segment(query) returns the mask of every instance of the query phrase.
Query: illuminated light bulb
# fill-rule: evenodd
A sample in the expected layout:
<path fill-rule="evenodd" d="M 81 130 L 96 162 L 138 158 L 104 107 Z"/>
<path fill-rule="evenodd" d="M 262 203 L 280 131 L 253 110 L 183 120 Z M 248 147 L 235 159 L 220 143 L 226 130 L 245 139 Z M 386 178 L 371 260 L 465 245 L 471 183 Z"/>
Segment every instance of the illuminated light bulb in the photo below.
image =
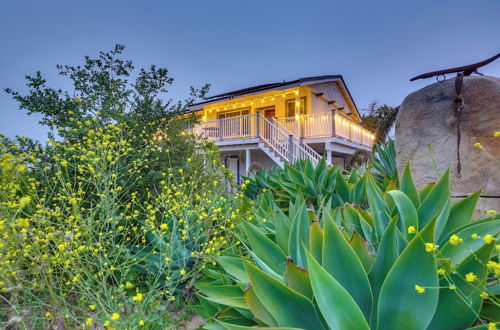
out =
<path fill-rule="evenodd" d="M 296 101 L 295 104 L 296 106 L 300 106 L 300 101 Z"/>
<path fill-rule="evenodd" d="M 294 93 L 296 94 L 294 95 L 298 95 L 299 93 L 299 91 L 297 89 Z"/>
<path fill-rule="evenodd" d="M 264 99 L 261 99 L 261 103 L 265 102 L 264 101 Z"/>
<path fill-rule="evenodd" d="M 276 98 L 272 97 L 271 100 L 274 101 L 275 99 Z"/>

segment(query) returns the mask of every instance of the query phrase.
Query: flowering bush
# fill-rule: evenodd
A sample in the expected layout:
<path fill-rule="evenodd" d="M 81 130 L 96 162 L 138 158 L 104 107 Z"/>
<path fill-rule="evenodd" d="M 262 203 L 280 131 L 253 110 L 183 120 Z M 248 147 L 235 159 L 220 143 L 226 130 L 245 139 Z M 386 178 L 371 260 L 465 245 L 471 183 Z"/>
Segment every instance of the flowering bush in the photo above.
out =
<path fill-rule="evenodd" d="M 229 230 L 238 218 L 238 201 L 228 194 L 229 172 L 220 166 L 219 155 L 212 145 L 198 142 L 188 135 L 182 136 L 184 148 L 189 151 L 182 167 L 171 166 L 181 161 L 169 149 L 177 135 L 170 135 L 158 141 L 153 140 L 145 133 L 139 137 L 130 135 L 133 130 L 126 124 L 98 125 L 97 120 L 79 123 L 65 132 L 67 138 L 61 142 L 49 141 L 47 146 L 25 152 L 16 144 L 2 138 L 0 151 L 0 289 L 3 325 L 21 324 L 32 329 L 61 324 L 68 327 L 101 325 L 121 328 L 138 326 L 165 327 L 169 321 L 168 313 L 163 313 L 169 303 L 189 289 L 191 281 L 232 239 Z"/>

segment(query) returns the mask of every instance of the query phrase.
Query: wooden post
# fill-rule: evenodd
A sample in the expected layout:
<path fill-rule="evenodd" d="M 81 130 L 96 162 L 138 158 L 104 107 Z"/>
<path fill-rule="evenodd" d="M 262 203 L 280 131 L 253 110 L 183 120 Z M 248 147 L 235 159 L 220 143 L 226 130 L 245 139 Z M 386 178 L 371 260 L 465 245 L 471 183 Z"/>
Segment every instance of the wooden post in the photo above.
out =
<path fill-rule="evenodd" d="M 293 135 L 289 135 L 288 138 L 288 153 L 289 163 L 293 163 L 294 159 L 293 158 Z"/>
<path fill-rule="evenodd" d="M 256 137 L 259 138 L 260 136 L 260 114 L 258 111 L 256 114 Z"/>
<path fill-rule="evenodd" d="M 332 158 L 332 151 L 327 149 L 325 149 L 326 155 L 327 156 L 326 159 L 329 164 L 331 164 Z"/>
<path fill-rule="evenodd" d="M 222 119 L 219 119 L 219 139 L 222 140 L 223 138 L 223 132 L 222 123 Z"/>
<path fill-rule="evenodd" d="M 332 137 L 335 137 L 336 135 L 336 124 L 335 120 L 336 110 L 334 109 L 332 109 L 331 118 L 332 116 Z"/>
<path fill-rule="evenodd" d="M 248 147 L 245 151 L 245 165 L 246 167 L 245 170 L 247 176 L 249 173 L 250 166 L 251 162 L 251 151 Z"/>

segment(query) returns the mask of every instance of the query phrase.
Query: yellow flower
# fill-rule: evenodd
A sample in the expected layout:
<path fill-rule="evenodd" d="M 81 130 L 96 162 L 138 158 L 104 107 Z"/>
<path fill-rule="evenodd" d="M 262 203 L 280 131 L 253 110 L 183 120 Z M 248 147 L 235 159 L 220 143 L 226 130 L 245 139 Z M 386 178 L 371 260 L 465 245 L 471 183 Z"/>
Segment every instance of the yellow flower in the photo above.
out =
<path fill-rule="evenodd" d="M 87 318 L 85 324 L 85 325 L 90 326 L 92 325 L 93 321 L 93 319 L 91 318 Z"/>
<path fill-rule="evenodd" d="M 471 235 L 472 240 L 473 239 L 477 239 L 478 238 L 478 234 L 474 233 Z"/>
<path fill-rule="evenodd" d="M 474 146 L 479 148 L 483 148 L 481 144 L 478 142 L 477 141 L 474 145 Z"/>
<path fill-rule="evenodd" d="M 131 282 L 126 282 L 125 287 L 128 288 L 132 287 L 133 286 Z"/>
<path fill-rule="evenodd" d="M 31 201 L 32 200 L 30 196 L 25 196 L 20 198 L 19 203 L 20 207 L 23 207 L 29 204 Z"/>
<path fill-rule="evenodd" d="M 114 313 L 111 315 L 111 319 L 114 320 L 118 320 L 120 318 L 120 314 L 118 313 Z"/>
<path fill-rule="evenodd" d="M 103 325 L 104 327 L 108 327 L 110 324 L 110 322 L 109 321 L 105 321 Z"/>
<path fill-rule="evenodd" d="M 486 326 L 488 326 L 487 330 L 497 330 L 496 324 L 495 322 L 491 322 Z"/>
<path fill-rule="evenodd" d="M 494 134 L 495 137 L 500 137 L 500 131 L 495 131 Z"/>
<path fill-rule="evenodd" d="M 175 301 L 176 297 L 175 299 L 175 296 L 172 296 L 171 299 L 171 301 Z"/>
<path fill-rule="evenodd" d="M 95 310 L 96 306 L 92 304 L 93 305 L 89 305 L 89 307 L 91 310 Z"/>
<path fill-rule="evenodd" d="M 438 274 L 443 275 L 445 274 L 445 269 L 441 268 L 440 267 L 437 271 Z"/>
<path fill-rule="evenodd" d="M 483 291 L 483 292 L 480 293 L 480 297 L 484 299 L 488 299 L 489 297 L 488 293 L 487 293 Z"/>
<path fill-rule="evenodd" d="M 495 214 L 498 212 L 496 210 L 490 209 L 491 210 L 487 210 L 486 213 L 489 214 Z"/>
<path fill-rule="evenodd" d="M 458 288 L 454 285 L 452 285 L 448 287 L 450 288 L 448 289 L 452 290 L 456 290 Z"/>
<path fill-rule="evenodd" d="M 454 235 L 451 236 L 449 242 L 454 245 L 458 245 L 458 244 L 463 242 L 463 240 L 458 236 L 454 234 Z"/>
<path fill-rule="evenodd" d="M 189 163 L 193 160 L 191 158 L 187 158 L 187 162 Z"/>
<path fill-rule="evenodd" d="M 471 272 L 467 274 L 466 275 L 466 281 L 469 282 L 473 282 L 477 280 L 477 276 L 472 272 Z"/>
<path fill-rule="evenodd" d="M 76 97 L 75 99 L 74 97 L 74 101 L 77 103 L 81 103 L 81 101 L 82 101 L 80 97 Z"/>
<path fill-rule="evenodd" d="M 439 246 L 432 243 L 425 243 L 425 248 L 427 252 L 431 252 L 436 250 L 438 247 Z"/>
<path fill-rule="evenodd" d="M 163 230 L 167 230 L 168 229 L 168 225 L 164 223 L 163 222 L 160 226 L 160 229 Z"/>
<path fill-rule="evenodd" d="M 145 324 L 146 323 L 142 320 L 141 320 L 137 323 L 139 323 L 139 326 L 144 326 Z"/>
<path fill-rule="evenodd" d="M 142 301 L 143 299 L 143 295 L 140 293 L 138 293 L 134 296 L 133 296 L 132 300 L 138 302 Z"/>
<path fill-rule="evenodd" d="M 45 315 L 45 317 L 50 317 L 51 315 L 51 313 L 50 312 L 46 312 Z"/>
<path fill-rule="evenodd" d="M 484 236 L 483 240 L 488 244 L 489 244 L 495 240 L 495 238 L 490 234 L 488 234 Z"/>
<path fill-rule="evenodd" d="M 416 228 L 413 226 L 409 226 L 407 230 L 409 234 L 414 234 L 416 232 Z"/>
<path fill-rule="evenodd" d="M 425 292 L 425 288 L 422 287 L 418 285 L 415 285 L 415 290 L 419 293 L 421 294 Z"/>
<path fill-rule="evenodd" d="M 186 274 L 186 271 L 183 269 L 180 270 L 180 275 L 182 276 Z"/>
<path fill-rule="evenodd" d="M 87 124 L 87 126 L 91 125 L 91 121 L 88 121 L 88 120 L 84 122 L 86 126 Z"/>

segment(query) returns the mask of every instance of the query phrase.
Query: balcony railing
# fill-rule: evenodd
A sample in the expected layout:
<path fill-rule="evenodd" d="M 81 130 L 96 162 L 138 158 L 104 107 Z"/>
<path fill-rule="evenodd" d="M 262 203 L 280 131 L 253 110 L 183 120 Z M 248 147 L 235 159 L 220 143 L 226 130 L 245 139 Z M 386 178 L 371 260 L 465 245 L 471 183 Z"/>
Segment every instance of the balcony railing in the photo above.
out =
<path fill-rule="evenodd" d="M 369 131 L 341 115 L 334 113 L 325 113 L 321 114 L 311 114 L 299 116 L 298 118 L 294 117 L 279 118 L 275 119 L 279 124 L 287 128 L 293 135 L 306 138 L 339 137 L 346 140 L 369 147 L 372 147 L 374 139 L 374 135 Z"/>

